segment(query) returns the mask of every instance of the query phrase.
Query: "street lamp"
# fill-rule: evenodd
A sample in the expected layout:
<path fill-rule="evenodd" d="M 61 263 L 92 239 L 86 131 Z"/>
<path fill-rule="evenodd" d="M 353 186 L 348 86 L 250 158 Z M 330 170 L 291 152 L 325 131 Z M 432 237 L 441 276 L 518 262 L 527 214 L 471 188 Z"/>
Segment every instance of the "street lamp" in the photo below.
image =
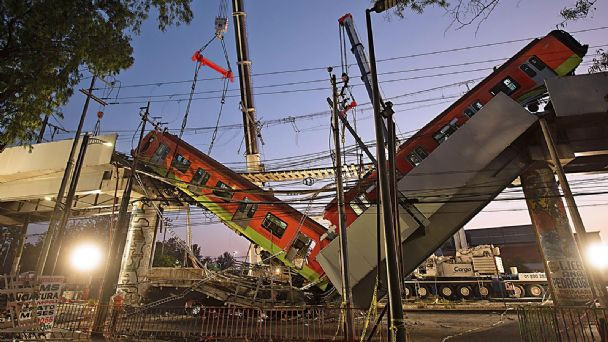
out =
<path fill-rule="evenodd" d="M 598 270 L 605 270 L 608 266 L 608 246 L 600 243 L 589 244 L 587 248 L 586 255 L 588 262 L 592 267 Z"/>
<path fill-rule="evenodd" d="M 70 258 L 71 265 L 77 270 L 83 272 L 90 272 L 95 269 L 100 265 L 102 258 L 102 253 L 98 246 L 94 244 L 90 243 L 82 243 L 84 244 L 77 245 L 72 251 Z"/>
<path fill-rule="evenodd" d="M 100 249 L 97 245 L 90 243 L 82 243 L 73 248 L 70 257 L 70 262 L 73 268 L 80 272 L 86 274 L 87 280 L 87 284 L 82 296 L 84 299 L 88 299 L 92 280 L 92 271 L 98 268 L 102 260 L 102 253 Z"/>

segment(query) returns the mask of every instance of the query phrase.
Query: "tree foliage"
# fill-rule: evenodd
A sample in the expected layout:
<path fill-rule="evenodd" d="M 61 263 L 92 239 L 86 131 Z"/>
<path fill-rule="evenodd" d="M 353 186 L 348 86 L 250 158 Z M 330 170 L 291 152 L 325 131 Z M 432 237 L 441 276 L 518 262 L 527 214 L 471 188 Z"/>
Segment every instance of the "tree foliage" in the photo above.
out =
<path fill-rule="evenodd" d="M 158 27 L 162 30 L 173 24 L 188 23 L 192 20 L 191 0 L 0 0 L 0 152 L 2 146 L 16 142 L 27 143 L 33 141 L 44 116 L 54 114 L 60 106 L 66 103 L 73 92 L 73 88 L 83 79 L 83 71 L 87 69 L 97 75 L 113 75 L 133 64 L 131 34 L 139 34 L 142 23 L 152 10 L 158 13 Z"/>
<path fill-rule="evenodd" d="M 594 73 L 608 71 L 608 52 L 603 49 L 600 49 L 596 50 L 596 56 L 592 59 L 592 64 L 589 68 L 588 72 L 590 73 Z"/>
<path fill-rule="evenodd" d="M 153 266 L 158 267 L 174 267 L 179 265 L 183 265 L 184 255 L 184 248 L 183 242 L 179 241 L 176 237 L 172 237 L 165 241 L 157 241 L 154 252 Z M 197 244 L 192 244 L 192 251 L 197 260 L 202 261 L 201 250 L 200 246 Z"/>
<path fill-rule="evenodd" d="M 66 226 L 66 233 L 64 236 L 58 261 L 58 272 L 61 273 L 70 269 L 69 260 L 69 254 L 75 245 L 84 241 L 90 241 L 94 242 L 103 250 L 107 250 L 109 233 L 111 222 L 110 216 L 95 216 L 86 218 L 73 218 L 69 220 Z M 34 241 L 29 241 L 25 243 L 21 261 L 21 272 L 34 271 L 44 238 L 43 234 L 37 236 Z M 95 272 L 103 272 L 103 267 L 101 267 Z"/>
<path fill-rule="evenodd" d="M 404 17 L 409 10 L 415 13 L 422 13 L 428 6 L 437 6 L 445 9 L 452 18 L 452 25 L 456 25 L 458 29 L 476 23 L 478 27 L 486 20 L 501 2 L 501 0 L 398 0 L 397 4 L 394 11 L 397 16 Z M 572 5 L 564 8 L 559 12 L 563 20 L 559 25 L 564 26 L 567 22 L 585 18 L 589 16 L 595 9 L 595 5 L 598 0 L 573 0 Z"/>
<path fill-rule="evenodd" d="M 595 4 L 597 0 L 577 0 L 573 5 L 569 7 L 565 7 L 560 13 L 564 20 L 563 24 L 568 21 L 572 21 L 586 18 L 589 14 L 595 10 Z"/>
<path fill-rule="evenodd" d="M 235 264 L 235 259 L 234 255 L 226 251 L 221 255 L 217 257 L 215 261 L 217 265 L 220 270 L 224 270 L 231 267 Z"/>

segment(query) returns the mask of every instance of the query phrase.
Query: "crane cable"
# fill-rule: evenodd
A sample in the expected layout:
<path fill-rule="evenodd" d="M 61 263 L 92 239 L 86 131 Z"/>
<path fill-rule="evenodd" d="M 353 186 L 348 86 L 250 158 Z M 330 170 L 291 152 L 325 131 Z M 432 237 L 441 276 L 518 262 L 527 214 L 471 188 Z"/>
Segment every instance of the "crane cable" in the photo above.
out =
<path fill-rule="evenodd" d="M 212 135 L 211 141 L 208 150 L 207 155 L 211 155 L 211 153 L 217 134 L 222 113 L 223 107 L 225 103 L 226 96 L 228 89 L 229 79 L 225 78 L 221 97 L 220 102 L 220 107 L 216 122 Z M 232 72 L 224 39 L 220 38 L 221 43 L 227 65 L 228 72 Z"/>
<path fill-rule="evenodd" d="M 181 140 L 184 131 L 185 130 L 190 109 L 197 82 L 198 76 L 199 71 L 202 65 L 200 62 L 197 62 L 195 67 L 194 76 L 192 81 L 191 90 L 185 112 L 180 131 L 178 136 Z M 201 53 L 218 37 L 214 35 L 211 39 L 198 50 L 199 53 Z"/>

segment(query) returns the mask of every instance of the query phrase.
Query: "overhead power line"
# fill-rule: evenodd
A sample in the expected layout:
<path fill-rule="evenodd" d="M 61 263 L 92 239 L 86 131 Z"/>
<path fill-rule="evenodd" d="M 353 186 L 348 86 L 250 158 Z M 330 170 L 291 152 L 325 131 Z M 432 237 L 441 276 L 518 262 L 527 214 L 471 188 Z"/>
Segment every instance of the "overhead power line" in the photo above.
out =
<path fill-rule="evenodd" d="M 115 98 L 104 98 L 104 100 L 112 100 L 115 102 L 109 102 L 110 105 L 119 105 L 134 104 L 146 102 L 150 99 L 158 99 L 149 101 L 154 102 L 181 102 L 190 99 L 183 97 L 191 93 L 169 93 L 171 94 L 138 95 L 126 96 Z M 406 81 L 440 77 L 492 70 L 494 67 L 485 67 L 481 68 L 467 69 L 427 75 L 423 75 L 384 80 L 378 83 L 392 83 Z M 463 66 L 479 64 L 497 61 L 504 61 L 508 58 L 502 58 L 500 59 L 493 59 L 475 62 L 470 62 L 447 65 L 442 65 L 425 68 L 409 69 L 384 72 L 380 74 L 389 75 L 425 70 L 429 70 L 445 68 L 456 66 Z M 253 89 L 266 89 L 327 82 L 327 79 L 315 79 L 313 80 L 308 80 L 257 86 Z M 327 87 L 314 87 L 310 88 L 290 89 L 285 90 L 261 92 L 256 93 L 256 95 L 270 95 L 307 92 L 326 91 Z M 195 95 L 214 94 L 221 94 L 223 90 L 208 90 L 206 91 L 194 92 Z M 216 96 L 197 97 L 192 100 L 210 100 L 223 98 L 218 95 Z M 363 85 L 362 81 L 350 84 L 354 87 Z M 239 97 L 239 95 L 226 95 L 227 98 Z M 607 45 L 597 45 L 589 48 L 599 48 Z M 119 101 L 122 100 L 132 100 L 134 99 L 143 99 L 140 101 Z M 235 92 L 239 89 L 234 89 L 227 92 Z M 157 100 L 160 98 L 165 98 L 167 99 Z M 590 58 L 593 56 L 586 56 Z"/>
<path fill-rule="evenodd" d="M 528 37 L 518 39 L 467 46 L 463 47 L 432 51 L 400 56 L 389 57 L 381 59 L 377 59 L 377 62 L 382 62 L 413 58 L 461 51 L 502 45 L 528 41 L 542 37 Z M 311 67 L 290 69 L 256 73 L 251 74 L 255 77 L 261 76 L 304 72 L 326 70 L 328 66 L 321 67 Z M 173 84 L 188 83 L 192 82 L 192 78 L 187 80 L 165 81 L 122 85 L 121 88 L 132 88 L 154 86 L 160 86 Z M 570 31 L 572 34 L 596 31 L 608 29 L 608 26 L 601 26 L 592 28 Z M 211 78 L 201 78 L 198 80 L 220 80 L 222 77 L 213 77 Z M 355 63 L 351 63 L 347 66 L 355 66 Z M 338 68 L 337 64 L 331 67 Z"/>

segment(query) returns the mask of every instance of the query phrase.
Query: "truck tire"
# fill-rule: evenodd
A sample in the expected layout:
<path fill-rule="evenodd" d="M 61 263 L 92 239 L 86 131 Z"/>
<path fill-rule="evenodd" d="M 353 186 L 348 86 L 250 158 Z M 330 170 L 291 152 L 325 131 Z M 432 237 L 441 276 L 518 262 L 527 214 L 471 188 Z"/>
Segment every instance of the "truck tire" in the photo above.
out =
<path fill-rule="evenodd" d="M 528 284 L 526 288 L 526 294 L 531 297 L 535 297 L 538 298 L 543 296 L 545 292 L 544 288 L 540 285 L 536 284 Z"/>
<path fill-rule="evenodd" d="M 439 295 L 444 298 L 447 299 L 451 299 L 454 295 L 454 291 L 452 287 L 448 285 L 441 285 L 439 288 Z"/>
<path fill-rule="evenodd" d="M 483 284 L 481 284 L 477 286 L 476 291 L 479 297 L 483 299 L 491 297 L 492 290 L 491 285 Z"/>
<path fill-rule="evenodd" d="M 525 290 L 523 286 L 514 284 L 513 287 L 513 297 L 516 298 L 521 298 L 525 296 Z"/>
<path fill-rule="evenodd" d="M 404 293 L 404 297 L 407 298 L 408 298 L 412 297 L 413 291 L 411 285 L 405 285 L 403 289 Z"/>
<path fill-rule="evenodd" d="M 428 297 L 429 295 L 429 289 L 424 286 L 420 286 L 417 290 L 416 292 L 418 297 L 421 299 L 424 299 Z"/>
<path fill-rule="evenodd" d="M 468 285 L 459 285 L 457 291 L 457 295 L 461 298 L 465 299 L 469 299 L 471 298 L 473 293 L 472 288 Z"/>

